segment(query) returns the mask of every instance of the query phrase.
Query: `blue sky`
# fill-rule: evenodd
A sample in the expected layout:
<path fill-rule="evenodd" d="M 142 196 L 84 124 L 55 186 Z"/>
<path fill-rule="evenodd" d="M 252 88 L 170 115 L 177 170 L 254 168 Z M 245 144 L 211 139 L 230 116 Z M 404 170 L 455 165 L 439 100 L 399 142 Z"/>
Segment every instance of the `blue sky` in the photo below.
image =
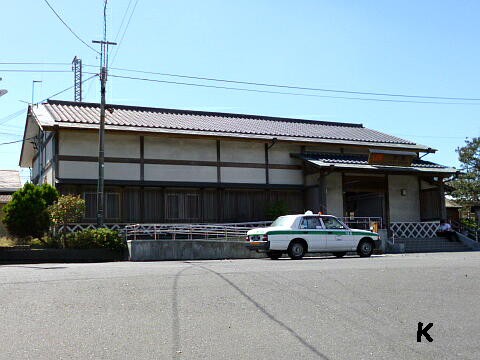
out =
<path fill-rule="evenodd" d="M 111 74 L 214 85 L 225 84 L 113 70 L 119 68 L 246 81 L 354 91 L 452 97 L 480 98 L 480 50 L 478 46 L 480 1 L 324 1 L 320 0 L 194 1 L 110 0 L 107 8 L 108 40 L 121 42 L 110 54 Z M 258 93 L 147 82 L 109 77 L 106 102 L 132 105 L 256 114 L 359 123 L 376 130 L 399 136 L 440 150 L 424 159 L 458 167 L 456 148 L 463 145 L 466 138 L 480 136 L 480 101 L 463 104 L 425 104 L 370 101 Z M 84 72 L 96 72 L 99 59 L 95 53 L 72 35 L 42 0 L 7 2 L 2 5 L 2 22 L 0 58 L 0 89 L 7 89 L 9 93 L 0 98 L 0 143 L 22 139 L 26 108 L 32 97 L 32 80 L 41 80 L 35 86 L 34 102 L 38 101 L 72 85 L 73 79 L 70 63 L 74 56 L 80 57 L 85 65 Z M 80 37 L 93 47 L 90 40 L 102 38 L 103 0 L 85 0 L 81 1 L 49 0 L 51 5 Z M 17 144 L 0 145 L 0 169 L 16 169 L 21 146 Z M 84 101 L 99 102 L 99 82 L 96 78 L 84 84 Z M 4 70 L 63 70 L 63 73 L 4 71 Z M 54 98 L 73 101 L 73 89 Z M 32 62 L 40 65 L 19 65 L 4 63 Z M 122 34 L 134 7 L 134 11 L 123 39 Z M 23 109 L 22 113 L 14 118 L 6 117 Z M 318 92 L 317 95 L 342 95 Z M 47 65 L 47 63 L 65 63 L 65 65 Z"/>

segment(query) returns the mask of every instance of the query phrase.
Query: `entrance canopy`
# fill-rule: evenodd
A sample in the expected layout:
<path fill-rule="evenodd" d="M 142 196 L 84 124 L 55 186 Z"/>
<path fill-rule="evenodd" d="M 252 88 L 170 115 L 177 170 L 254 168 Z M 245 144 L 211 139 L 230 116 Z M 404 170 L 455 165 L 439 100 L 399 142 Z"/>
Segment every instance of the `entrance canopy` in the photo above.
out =
<path fill-rule="evenodd" d="M 443 177 L 448 177 L 458 172 L 457 169 L 448 167 L 431 162 L 415 158 L 410 161 L 402 163 L 395 159 L 399 157 L 412 157 L 410 152 L 403 154 L 398 151 L 392 151 L 391 154 L 387 151 L 381 152 L 386 155 L 385 159 L 392 158 L 392 162 L 385 161 L 381 164 L 371 162 L 372 154 L 349 154 L 317 153 L 309 152 L 292 155 L 303 160 L 308 164 L 316 168 L 327 169 L 331 171 L 355 170 L 359 170 L 363 172 L 384 173 L 396 173 L 422 174 Z M 410 163 L 409 167 L 406 163 Z"/>

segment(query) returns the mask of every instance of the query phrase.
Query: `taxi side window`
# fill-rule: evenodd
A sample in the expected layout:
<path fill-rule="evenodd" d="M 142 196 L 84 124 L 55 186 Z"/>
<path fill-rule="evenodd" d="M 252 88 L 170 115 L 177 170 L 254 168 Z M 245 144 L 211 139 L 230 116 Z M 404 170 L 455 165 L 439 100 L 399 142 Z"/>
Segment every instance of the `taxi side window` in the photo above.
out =
<path fill-rule="evenodd" d="M 300 228 L 303 229 L 318 229 L 322 228 L 322 226 L 318 217 L 304 217 L 301 222 L 300 224 Z"/>
<path fill-rule="evenodd" d="M 344 227 L 337 219 L 329 217 L 322 218 L 322 219 L 325 225 L 325 228 L 330 229 L 344 229 Z"/>

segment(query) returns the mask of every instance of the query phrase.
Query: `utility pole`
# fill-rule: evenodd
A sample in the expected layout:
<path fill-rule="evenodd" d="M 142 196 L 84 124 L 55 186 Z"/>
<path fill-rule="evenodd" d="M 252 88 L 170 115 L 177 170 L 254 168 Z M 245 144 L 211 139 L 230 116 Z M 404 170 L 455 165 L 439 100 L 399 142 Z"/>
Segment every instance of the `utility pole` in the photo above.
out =
<path fill-rule="evenodd" d="M 117 43 L 106 41 L 106 14 L 107 0 L 104 1 L 104 34 L 102 41 L 93 40 L 92 43 L 101 44 L 100 63 L 101 100 L 100 111 L 99 142 L 98 173 L 97 196 L 97 226 L 103 226 L 105 218 L 104 207 L 105 209 L 104 178 L 104 148 L 105 126 L 105 114 L 106 92 L 106 88 L 108 61 L 108 45 L 117 45 Z"/>
<path fill-rule="evenodd" d="M 76 56 L 75 56 L 73 60 L 72 61 L 72 70 L 74 73 L 74 101 L 77 102 L 81 102 L 82 100 L 82 60 Z"/>

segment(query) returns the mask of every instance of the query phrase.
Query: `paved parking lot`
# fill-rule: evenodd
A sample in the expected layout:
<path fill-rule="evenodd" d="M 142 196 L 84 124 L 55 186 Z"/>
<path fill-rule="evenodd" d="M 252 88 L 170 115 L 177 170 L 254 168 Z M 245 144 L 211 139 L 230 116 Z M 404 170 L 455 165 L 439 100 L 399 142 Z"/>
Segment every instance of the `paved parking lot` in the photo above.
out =
<path fill-rule="evenodd" d="M 267 259 L 179 262 L 9 265 L 0 267 L 0 359 L 307 359 L 477 359 L 480 352 L 478 337 L 480 333 L 480 252 L 377 256 L 366 259 L 351 257 L 340 259 L 329 257 L 309 258 L 299 261 L 284 259 L 273 261 Z M 421 344 L 417 342 L 417 322 L 434 323 L 428 333 L 434 340 L 430 343 L 423 336 Z"/>

